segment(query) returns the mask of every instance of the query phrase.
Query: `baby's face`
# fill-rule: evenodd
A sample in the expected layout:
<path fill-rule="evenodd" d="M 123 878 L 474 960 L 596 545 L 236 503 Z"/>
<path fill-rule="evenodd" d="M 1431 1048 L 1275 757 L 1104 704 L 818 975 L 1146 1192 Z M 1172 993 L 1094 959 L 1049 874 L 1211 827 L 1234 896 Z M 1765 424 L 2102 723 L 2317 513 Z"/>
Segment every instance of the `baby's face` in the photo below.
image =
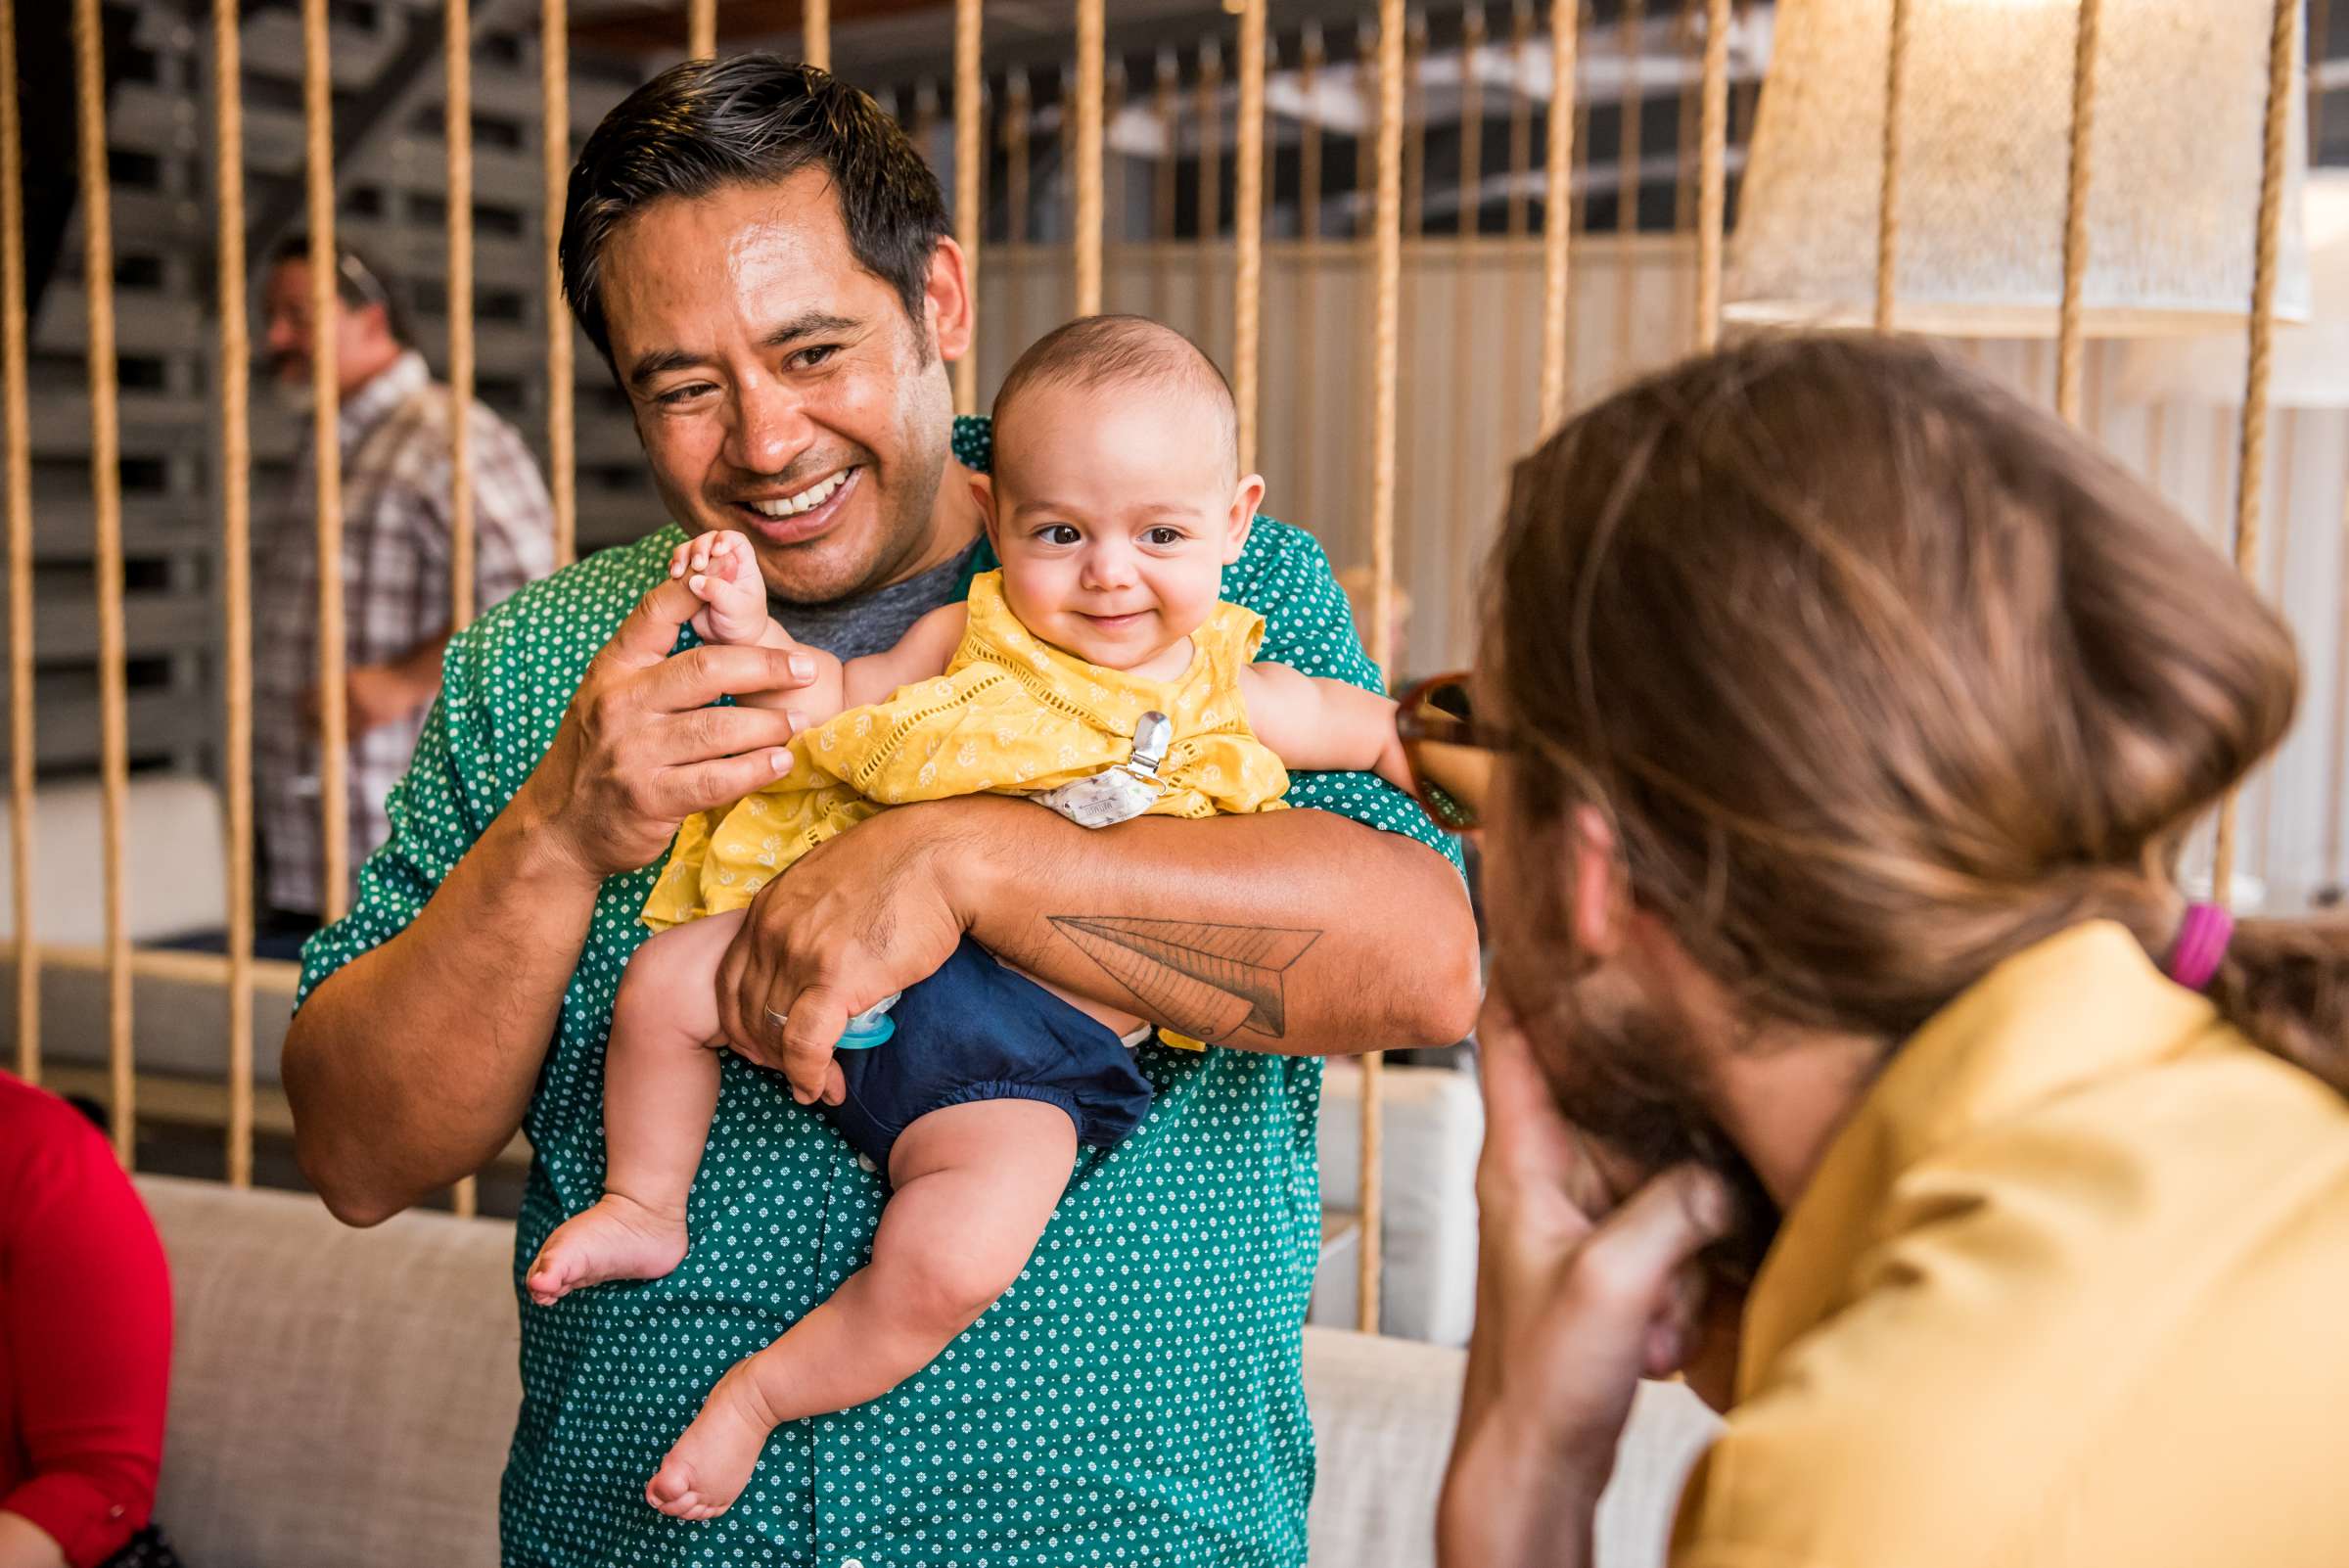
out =
<path fill-rule="evenodd" d="M 1138 388 L 1074 389 L 1046 384 L 1024 392 L 995 439 L 990 531 L 1003 566 L 1006 601 L 1031 632 L 1089 662 L 1121 670 L 1142 666 L 1199 628 L 1219 598 L 1222 568 L 1238 558 L 1263 486 L 1253 476 L 1236 483 L 1230 472 L 1226 433 L 1212 405 L 1195 395 Z"/>

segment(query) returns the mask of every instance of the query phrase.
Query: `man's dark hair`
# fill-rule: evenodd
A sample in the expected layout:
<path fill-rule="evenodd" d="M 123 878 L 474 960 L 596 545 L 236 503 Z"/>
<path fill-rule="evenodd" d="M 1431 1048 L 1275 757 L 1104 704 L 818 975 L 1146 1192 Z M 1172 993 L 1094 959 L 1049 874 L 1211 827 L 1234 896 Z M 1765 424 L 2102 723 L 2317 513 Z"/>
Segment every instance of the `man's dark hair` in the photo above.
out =
<path fill-rule="evenodd" d="M 405 311 L 392 291 L 386 273 L 357 249 L 338 242 L 335 270 L 338 295 L 346 308 L 356 310 L 373 306 L 382 308 L 391 337 L 405 347 L 414 345 Z M 307 232 L 296 231 L 280 241 L 271 254 L 271 269 L 292 262 L 309 263 L 313 244 Z"/>
<path fill-rule="evenodd" d="M 616 229 L 638 209 L 668 198 L 697 199 L 729 184 L 773 184 L 809 165 L 824 168 L 840 201 L 852 253 L 860 266 L 892 287 L 919 333 L 928 271 L 938 241 L 950 230 L 937 177 L 894 119 L 869 96 L 814 67 L 757 52 L 679 64 L 656 75 L 608 114 L 582 147 L 570 177 L 560 251 L 565 295 L 582 329 L 616 373 L 600 294 L 602 254 Z"/>

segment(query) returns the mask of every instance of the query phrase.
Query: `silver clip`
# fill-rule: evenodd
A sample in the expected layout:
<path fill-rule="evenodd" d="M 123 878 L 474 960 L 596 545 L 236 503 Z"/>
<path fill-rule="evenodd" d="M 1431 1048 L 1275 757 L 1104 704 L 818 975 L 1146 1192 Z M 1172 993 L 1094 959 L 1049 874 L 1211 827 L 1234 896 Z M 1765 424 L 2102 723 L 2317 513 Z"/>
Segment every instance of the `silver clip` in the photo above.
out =
<path fill-rule="evenodd" d="M 1152 710 L 1140 715 L 1136 722 L 1134 743 L 1128 766 L 1146 774 L 1155 775 L 1164 761 L 1171 742 L 1172 724 L 1165 714 Z"/>

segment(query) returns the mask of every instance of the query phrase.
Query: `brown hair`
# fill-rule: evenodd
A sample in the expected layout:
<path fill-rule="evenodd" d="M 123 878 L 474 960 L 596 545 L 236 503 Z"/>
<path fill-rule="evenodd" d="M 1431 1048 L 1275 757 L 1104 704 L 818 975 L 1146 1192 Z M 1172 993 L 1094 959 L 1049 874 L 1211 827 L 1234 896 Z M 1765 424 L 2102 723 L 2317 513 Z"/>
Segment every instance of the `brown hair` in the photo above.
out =
<path fill-rule="evenodd" d="M 2157 958 L 2168 952 L 2186 905 L 2173 875 L 2188 830 L 2279 743 L 2292 716 L 2299 672 L 2288 630 L 2231 568 L 2141 483 L 2050 417 L 1921 346 L 1881 338 L 1769 338 L 1682 363 L 1614 395 L 1570 422 L 1518 466 L 1491 576 L 1497 691 L 1528 741 L 1517 788 L 1533 820 L 1556 822 L 1576 804 L 1596 805 L 1613 824 L 1635 899 L 1666 922 L 1699 964 L 1736 991 L 1750 1016 L 1901 1038 L 2008 954 L 2089 918 L 2118 920 Z M 2349 923 L 2244 920 L 2209 992 L 2227 1018 L 2261 1045 L 2349 1093 Z"/>
<path fill-rule="evenodd" d="M 1078 317 L 1044 335 L 1020 355 L 999 387 L 991 410 L 993 424 L 999 429 L 1023 392 L 1047 385 L 1083 390 L 1151 387 L 1205 399 L 1219 417 L 1226 457 L 1236 477 L 1237 463 L 1236 403 L 1227 380 L 1211 358 L 1181 333 L 1148 318 L 1127 313 Z"/>

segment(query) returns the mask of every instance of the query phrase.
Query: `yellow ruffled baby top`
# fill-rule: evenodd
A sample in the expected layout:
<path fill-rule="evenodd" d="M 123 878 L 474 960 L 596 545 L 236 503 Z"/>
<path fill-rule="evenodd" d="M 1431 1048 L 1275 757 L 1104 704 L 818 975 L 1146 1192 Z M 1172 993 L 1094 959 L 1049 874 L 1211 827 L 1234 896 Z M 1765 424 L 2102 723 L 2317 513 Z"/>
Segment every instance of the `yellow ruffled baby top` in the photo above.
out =
<path fill-rule="evenodd" d="M 782 778 L 731 806 L 686 819 L 642 915 L 656 929 L 748 905 L 760 888 L 810 849 L 890 806 L 984 793 L 1034 796 L 1128 761 L 1139 717 L 1155 710 L 1171 720 L 1172 740 L 1157 776 L 1168 786 L 1147 814 L 1200 817 L 1281 808 L 1289 778 L 1279 759 L 1249 729 L 1239 679 L 1264 638 L 1263 618 L 1234 604 L 1219 603 L 1192 636 L 1193 658 L 1184 675 L 1163 682 L 1092 665 L 1033 635 L 1005 602 L 999 570 L 973 579 L 963 639 L 944 675 L 905 686 L 881 703 L 848 711 L 793 741 L 794 764 Z"/>

